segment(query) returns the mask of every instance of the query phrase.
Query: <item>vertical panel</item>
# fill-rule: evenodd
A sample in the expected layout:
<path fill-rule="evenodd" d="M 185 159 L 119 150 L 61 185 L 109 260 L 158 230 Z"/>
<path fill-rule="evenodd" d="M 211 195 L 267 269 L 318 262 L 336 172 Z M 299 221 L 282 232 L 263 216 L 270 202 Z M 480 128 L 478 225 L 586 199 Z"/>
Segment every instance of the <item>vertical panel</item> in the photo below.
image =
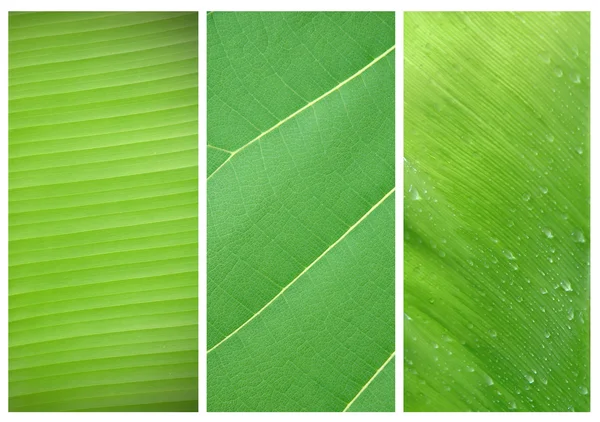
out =
<path fill-rule="evenodd" d="M 12 411 L 197 411 L 197 306 L 197 35 L 197 13 L 51 13 L 12 13 L 9 18 L 9 190 L 9 406 Z"/>
<path fill-rule="evenodd" d="M 208 411 L 394 411 L 394 59 L 394 13 L 208 13 L 208 182 L 208 316 L 207 333 Z"/>
<path fill-rule="evenodd" d="M 589 159 L 590 13 L 406 13 L 405 18 L 405 304 L 404 398 L 406 411 L 589 411 L 590 326 L 589 293 L 590 163 Z"/>

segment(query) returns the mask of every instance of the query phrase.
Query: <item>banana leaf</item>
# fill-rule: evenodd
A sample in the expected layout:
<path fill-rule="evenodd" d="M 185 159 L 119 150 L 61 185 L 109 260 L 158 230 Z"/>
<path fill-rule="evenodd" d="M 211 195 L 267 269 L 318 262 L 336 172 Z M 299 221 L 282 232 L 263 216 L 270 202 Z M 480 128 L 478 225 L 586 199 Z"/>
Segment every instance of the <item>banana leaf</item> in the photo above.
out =
<path fill-rule="evenodd" d="M 590 411 L 590 298 L 589 294 L 590 196 L 590 13 L 406 13 L 405 18 L 405 48 L 404 251 L 404 403 L 406 411 Z"/>

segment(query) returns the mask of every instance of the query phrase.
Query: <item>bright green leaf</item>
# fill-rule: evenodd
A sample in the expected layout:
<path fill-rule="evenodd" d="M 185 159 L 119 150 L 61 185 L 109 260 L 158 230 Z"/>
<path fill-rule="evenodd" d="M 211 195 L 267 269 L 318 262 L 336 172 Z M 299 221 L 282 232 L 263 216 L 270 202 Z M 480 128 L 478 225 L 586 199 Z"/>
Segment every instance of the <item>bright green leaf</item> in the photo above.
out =
<path fill-rule="evenodd" d="M 16 13 L 9 16 L 9 407 L 10 411 L 197 411 L 197 327 L 197 13 L 155 13 Z"/>
<path fill-rule="evenodd" d="M 394 13 L 214 13 L 208 15 L 208 411 L 394 411 Z"/>
<path fill-rule="evenodd" d="M 589 411 L 590 330 L 589 325 L 589 130 L 590 18 L 588 13 L 407 13 L 405 19 L 405 328 L 404 385 L 405 409 L 409 411 Z"/>

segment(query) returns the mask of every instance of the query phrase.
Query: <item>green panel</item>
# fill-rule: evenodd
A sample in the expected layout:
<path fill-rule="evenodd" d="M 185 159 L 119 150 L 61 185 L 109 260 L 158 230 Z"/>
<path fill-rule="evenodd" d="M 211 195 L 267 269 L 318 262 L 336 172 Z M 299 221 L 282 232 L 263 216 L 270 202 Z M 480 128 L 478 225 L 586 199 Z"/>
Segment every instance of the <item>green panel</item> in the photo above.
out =
<path fill-rule="evenodd" d="M 406 411 L 590 411 L 590 253 L 590 137 L 590 13 L 406 13 L 405 18 L 405 203 L 404 402 Z"/>
<path fill-rule="evenodd" d="M 10 13 L 9 17 L 9 411 L 196 411 L 198 406 L 198 298 L 197 241 L 198 231 L 197 104 L 197 13 Z"/>
<path fill-rule="evenodd" d="M 394 13 L 218 13 L 208 14 L 208 129 L 209 159 L 208 200 L 208 411 L 343 411 L 394 352 Z M 384 411 L 393 406 L 393 390 L 378 402 Z M 225 149 L 230 156 L 210 156 L 212 150 Z"/>

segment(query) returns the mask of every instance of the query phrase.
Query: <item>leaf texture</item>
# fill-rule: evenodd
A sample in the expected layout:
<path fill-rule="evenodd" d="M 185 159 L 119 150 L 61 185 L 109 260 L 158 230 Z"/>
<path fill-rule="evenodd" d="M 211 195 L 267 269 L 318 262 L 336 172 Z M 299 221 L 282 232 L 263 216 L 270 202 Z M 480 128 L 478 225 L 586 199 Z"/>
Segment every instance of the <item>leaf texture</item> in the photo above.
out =
<path fill-rule="evenodd" d="M 394 411 L 394 13 L 214 13 L 208 14 L 208 334 L 208 411 Z"/>
<path fill-rule="evenodd" d="M 590 17 L 588 13 L 407 13 L 405 20 L 405 320 L 404 383 L 405 411 L 590 411 L 589 229 L 589 171 Z"/>
<path fill-rule="evenodd" d="M 9 15 L 9 410 L 14 411 L 196 411 L 197 403 L 197 13 L 65 13 L 17 13 Z"/>

